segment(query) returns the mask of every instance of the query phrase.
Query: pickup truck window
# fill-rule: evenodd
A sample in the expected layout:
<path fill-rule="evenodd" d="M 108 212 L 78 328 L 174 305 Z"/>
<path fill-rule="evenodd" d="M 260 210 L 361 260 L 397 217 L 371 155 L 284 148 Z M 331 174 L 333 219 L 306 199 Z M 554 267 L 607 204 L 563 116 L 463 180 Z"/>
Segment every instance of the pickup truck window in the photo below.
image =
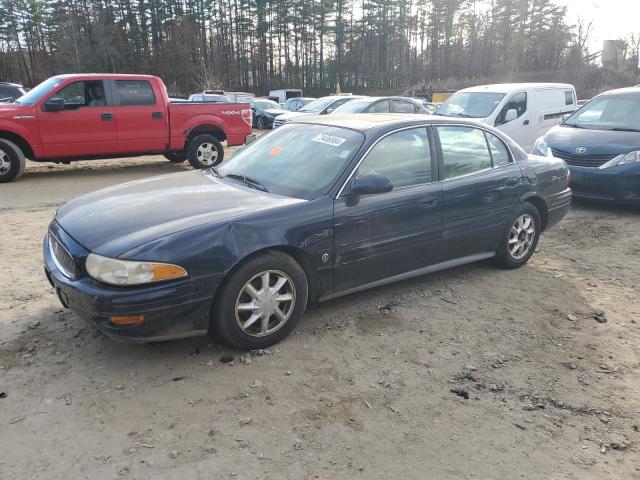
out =
<path fill-rule="evenodd" d="M 82 107 L 102 107 L 106 105 L 105 91 L 103 81 L 78 81 L 67 85 L 53 95 L 52 98 L 63 98 L 65 105 L 65 110 L 73 110 Z"/>
<path fill-rule="evenodd" d="M 116 80 L 115 82 L 120 106 L 146 106 L 155 105 L 156 101 L 153 90 L 149 82 L 145 80 Z"/>

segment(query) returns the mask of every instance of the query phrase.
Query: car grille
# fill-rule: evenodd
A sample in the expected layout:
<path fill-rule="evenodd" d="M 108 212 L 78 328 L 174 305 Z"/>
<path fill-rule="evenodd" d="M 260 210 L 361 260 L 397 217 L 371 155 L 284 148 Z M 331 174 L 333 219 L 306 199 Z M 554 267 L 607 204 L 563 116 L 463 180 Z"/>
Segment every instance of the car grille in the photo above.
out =
<path fill-rule="evenodd" d="M 615 154 L 595 155 L 581 155 L 570 153 L 565 151 L 552 148 L 552 152 L 554 156 L 563 159 L 569 165 L 585 167 L 599 167 L 609 161 L 616 156 Z"/>
<path fill-rule="evenodd" d="M 59 270 L 68 278 L 75 278 L 76 276 L 75 262 L 71 255 L 56 237 L 49 231 L 49 244 L 50 252 L 55 263 Z"/>

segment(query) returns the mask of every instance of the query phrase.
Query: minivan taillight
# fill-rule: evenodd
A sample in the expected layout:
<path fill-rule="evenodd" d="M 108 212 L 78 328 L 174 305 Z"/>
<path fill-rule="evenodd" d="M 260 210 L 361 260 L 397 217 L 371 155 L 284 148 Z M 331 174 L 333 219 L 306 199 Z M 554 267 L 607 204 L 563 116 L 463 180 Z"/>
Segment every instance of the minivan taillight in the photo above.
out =
<path fill-rule="evenodd" d="M 241 111 L 241 115 L 244 121 L 251 127 L 252 127 L 252 113 L 251 109 L 244 109 Z"/>

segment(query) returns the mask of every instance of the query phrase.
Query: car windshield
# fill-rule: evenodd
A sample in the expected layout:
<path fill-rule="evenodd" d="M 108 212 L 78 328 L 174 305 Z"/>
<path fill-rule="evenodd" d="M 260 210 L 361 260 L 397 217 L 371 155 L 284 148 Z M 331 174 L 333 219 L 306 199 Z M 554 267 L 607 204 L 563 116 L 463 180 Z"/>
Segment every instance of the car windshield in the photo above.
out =
<path fill-rule="evenodd" d="M 33 105 L 62 83 L 64 79 L 57 77 L 52 77 L 47 80 L 41 83 L 32 89 L 24 95 L 17 99 L 15 103 L 22 105 Z"/>
<path fill-rule="evenodd" d="M 502 99 L 506 95 L 501 93 L 479 92 L 457 92 L 447 99 L 439 109 L 435 112 L 437 115 L 450 116 L 456 116 L 472 118 L 486 118 L 494 111 Z"/>
<path fill-rule="evenodd" d="M 219 175 L 247 179 L 247 183 L 258 185 L 265 190 L 279 195 L 310 200 L 326 194 L 348 165 L 364 140 L 364 134 L 346 128 L 307 124 L 289 124 L 281 127 L 267 134 L 240 150 L 218 169 Z"/>
<path fill-rule="evenodd" d="M 335 101 L 339 97 L 335 96 L 331 96 L 327 97 L 323 97 L 313 101 L 304 106 L 300 111 L 305 112 L 319 112 L 323 111 L 326 107 Z"/>
<path fill-rule="evenodd" d="M 563 122 L 563 126 L 600 130 L 640 131 L 640 94 L 626 94 L 624 95 L 612 95 L 599 97 L 591 101 L 574 113 Z"/>
<path fill-rule="evenodd" d="M 339 114 L 342 113 L 360 113 L 366 111 L 364 110 L 379 99 L 369 99 L 367 100 L 357 100 L 346 103 L 342 105 L 335 109 L 333 113 Z"/>
<path fill-rule="evenodd" d="M 273 101 L 269 100 L 261 100 L 255 102 L 256 107 L 263 110 L 268 109 L 282 109 L 282 107 L 277 103 Z"/>

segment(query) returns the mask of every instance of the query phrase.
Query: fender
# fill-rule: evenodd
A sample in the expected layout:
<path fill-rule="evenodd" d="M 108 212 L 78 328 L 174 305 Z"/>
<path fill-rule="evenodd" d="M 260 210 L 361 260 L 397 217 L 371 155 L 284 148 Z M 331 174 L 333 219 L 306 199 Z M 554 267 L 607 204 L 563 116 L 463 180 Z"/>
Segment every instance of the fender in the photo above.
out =
<path fill-rule="evenodd" d="M 181 150 L 185 148 L 187 139 L 194 130 L 199 127 L 213 127 L 221 131 L 225 138 L 227 136 L 221 119 L 215 115 L 211 114 L 200 114 L 189 118 L 185 125 L 182 126 L 183 130 L 180 138 L 176 137 L 178 132 L 172 132 L 171 144 L 171 148 Z"/>
<path fill-rule="evenodd" d="M 0 132 L 6 132 L 21 138 L 25 144 L 30 145 L 34 157 L 38 157 L 42 155 L 39 127 L 37 117 L 32 109 L 17 109 L 9 116 L 3 116 L 0 120 Z M 23 152 L 26 154 L 29 152 Z"/>

